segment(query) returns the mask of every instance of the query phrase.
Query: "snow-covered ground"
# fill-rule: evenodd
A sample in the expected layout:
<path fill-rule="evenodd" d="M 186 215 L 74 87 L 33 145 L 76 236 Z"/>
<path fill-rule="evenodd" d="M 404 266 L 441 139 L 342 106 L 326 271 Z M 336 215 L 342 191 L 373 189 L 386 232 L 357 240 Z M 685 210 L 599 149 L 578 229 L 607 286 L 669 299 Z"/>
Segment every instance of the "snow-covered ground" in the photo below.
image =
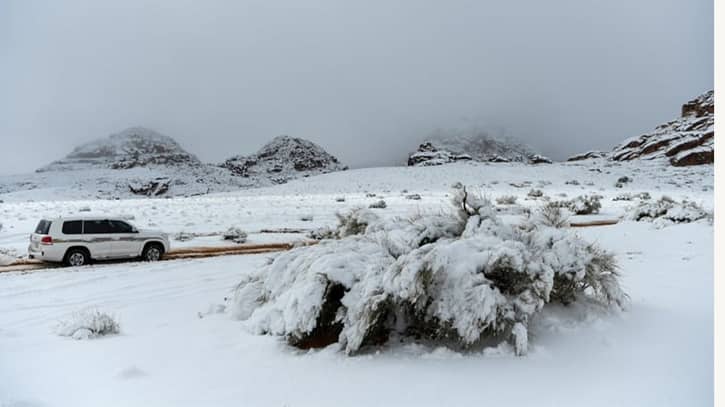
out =
<path fill-rule="evenodd" d="M 270 255 L 239 256 L 154 263 L 125 263 L 18 273 L 0 273 L 0 406 L 193 405 L 315 406 L 328 405 L 468 405 L 490 403 L 513 405 L 659 405 L 712 405 L 713 353 L 712 303 L 713 229 L 707 221 L 657 228 L 652 223 L 624 221 L 613 226 L 579 229 L 577 233 L 616 253 L 623 276 L 623 285 L 633 301 L 629 310 L 621 313 L 585 312 L 584 306 L 550 307 L 531 324 L 530 352 L 526 357 L 516 357 L 507 346 L 465 353 L 415 344 L 390 344 L 380 352 L 347 358 L 336 346 L 306 353 L 292 349 L 278 338 L 253 335 L 220 309 L 241 277 L 262 265 Z M 13 249 L 23 255 L 28 237 L 39 217 L 84 212 L 125 215 L 139 226 L 210 235 L 172 245 L 215 245 L 222 239 L 214 234 L 236 225 L 250 232 L 250 242 L 303 240 L 304 234 L 259 233 L 264 229 L 298 228 L 307 229 L 335 225 L 335 213 L 384 199 L 388 208 L 374 210 L 385 216 L 403 216 L 440 211 L 448 205 L 451 184 L 459 181 L 493 198 L 504 195 L 517 195 L 517 204 L 534 208 L 542 200 L 526 199 L 530 189 L 538 189 L 555 200 L 595 193 L 603 196 L 601 218 L 618 218 L 637 201 L 611 200 L 622 193 L 649 192 L 654 200 L 665 194 L 675 199 L 691 199 L 712 210 L 712 165 L 677 169 L 655 162 L 618 163 L 590 160 L 584 162 L 543 165 L 461 163 L 438 167 L 360 169 L 306 178 L 273 187 L 186 198 L 120 200 L 62 201 L 41 191 L 0 195 L 0 249 Z M 91 306 L 118 317 L 121 334 L 80 341 L 54 334 L 54 325 Z M 614 186 L 623 175 L 633 179 L 619 187 Z M 420 201 L 406 198 L 410 194 L 420 194 Z"/>

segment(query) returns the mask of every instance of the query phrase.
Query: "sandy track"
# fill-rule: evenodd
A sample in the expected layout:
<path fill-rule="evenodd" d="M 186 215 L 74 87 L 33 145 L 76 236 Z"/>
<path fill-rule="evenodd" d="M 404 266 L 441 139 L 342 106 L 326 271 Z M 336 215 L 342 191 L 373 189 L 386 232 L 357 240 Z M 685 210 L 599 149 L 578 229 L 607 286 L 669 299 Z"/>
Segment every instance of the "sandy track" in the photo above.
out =
<path fill-rule="evenodd" d="M 316 241 L 302 241 L 304 242 L 288 243 L 252 244 L 246 244 L 230 246 L 212 247 L 190 247 L 175 249 L 171 250 L 163 256 L 162 261 L 166 260 L 185 259 L 214 257 L 218 256 L 243 255 L 266 253 L 290 250 L 294 247 L 301 245 L 311 245 L 316 243 Z M 0 266 L 0 273 L 16 271 L 28 271 L 61 267 L 61 264 L 43 262 L 38 260 L 26 259 L 22 259 L 5 266 Z M 111 261 L 111 264 L 117 262 Z"/>

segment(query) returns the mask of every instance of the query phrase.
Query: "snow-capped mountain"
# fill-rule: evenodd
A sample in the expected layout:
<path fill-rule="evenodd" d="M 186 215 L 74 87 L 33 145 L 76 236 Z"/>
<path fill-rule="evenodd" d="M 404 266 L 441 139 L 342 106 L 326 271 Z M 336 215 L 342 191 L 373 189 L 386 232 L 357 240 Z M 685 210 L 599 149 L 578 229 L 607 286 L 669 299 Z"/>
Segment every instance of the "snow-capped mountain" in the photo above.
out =
<path fill-rule="evenodd" d="M 132 127 L 107 137 L 89 142 L 77 147 L 63 159 L 54 162 L 37 170 L 39 172 L 96 168 L 126 169 L 158 165 L 169 166 L 201 166 L 202 164 L 197 157 L 184 150 L 173 138 L 161 134 L 153 130 L 141 127 Z"/>
<path fill-rule="evenodd" d="M 683 166 L 709 164 L 714 162 L 714 91 L 708 91 L 683 105 L 681 117 L 656 127 L 652 132 L 626 140 L 614 149 L 610 155 L 611 159 L 618 161 L 626 161 L 636 159 L 667 159 L 673 166 Z"/>
<path fill-rule="evenodd" d="M 80 145 L 65 157 L 39 169 L 32 174 L 0 177 L 0 194 L 12 194 L 15 199 L 31 199 L 38 190 L 46 190 L 59 199 L 126 198 L 136 196 L 158 197 L 199 195 L 214 192 L 224 192 L 283 183 L 296 178 L 346 169 L 336 158 L 319 146 L 306 140 L 284 136 L 275 138 L 254 155 L 233 157 L 221 165 L 203 163 L 194 155 L 186 151 L 172 138 L 143 127 L 133 127 L 112 135 Z"/>
<path fill-rule="evenodd" d="M 552 163 L 549 159 L 541 155 L 534 153 L 530 147 L 510 137 L 494 137 L 484 131 L 477 130 L 473 131 L 451 130 L 435 132 L 428 140 L 419 145 L 416 151 L 408 156 L 408 166 L 421 165 L 426 166 L 443 164 L 457 161 L 468 160 L 487 162 L 520 162 L 536 164 L 541 163 Z"/>
<path fill-rule="evenodd" d="M 333 172 L 347 169 L 347 167 L 341 164 L 337 158 L 331 155 L 318 145 L 307 140 L 286 136 L 278 136 L 261 148 L 257 153 L 247 156 L 238 155 L 228 159 L 220 166 L 229 170 L 236 175 L 246 178 L 268 179 L 274 183 L 283 183 L 295 178 L 312 175 Z"/>

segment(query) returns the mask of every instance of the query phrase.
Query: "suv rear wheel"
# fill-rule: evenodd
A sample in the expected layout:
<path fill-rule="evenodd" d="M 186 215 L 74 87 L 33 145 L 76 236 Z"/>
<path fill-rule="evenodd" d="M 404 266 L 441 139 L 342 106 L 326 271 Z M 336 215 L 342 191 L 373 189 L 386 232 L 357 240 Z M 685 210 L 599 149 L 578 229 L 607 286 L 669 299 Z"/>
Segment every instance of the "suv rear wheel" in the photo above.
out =
<path fill-rule="evenodd" d="M 163 253 L 163 248 L 160 244 L 156 243 L 151 243 L 146 245 L 142 253 L 142 259 L 146 261 L 156 261 L 160 260 Z"/>
<path fill-rule="evenodd" d="M 64 264 L 68 266 L 73 266 L 75 267 L 84 265 L 88 263 L 89 259 L 88 253 L 82 249 L 70 249 L 66 254 L 64 258 Z"/>

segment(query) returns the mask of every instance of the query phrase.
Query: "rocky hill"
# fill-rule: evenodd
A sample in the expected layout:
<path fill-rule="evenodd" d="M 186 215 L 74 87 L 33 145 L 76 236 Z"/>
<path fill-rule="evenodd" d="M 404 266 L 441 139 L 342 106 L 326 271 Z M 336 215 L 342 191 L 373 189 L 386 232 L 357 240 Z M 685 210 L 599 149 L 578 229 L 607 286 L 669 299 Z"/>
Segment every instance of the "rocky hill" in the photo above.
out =
<path fill-rule="evenodd" d="M 614 149 L 609 156 L 612 160 L 623 161 L 638 159 L 665 159 L 675 166 L 683 166 L 709 164 L 714 162 L 714 91 L 709 91 L 686 103 L 682 107 L 681 117 L 658 126 L 651 132 L 625 141 Z"/>
<path fill-rule="evenodd" d="M 158 197 L 199 195 L 214 192 L 224 192 L 283 183 L 295 178 L 346 169 L 337 159 L 315 144 L 305 140 L 283 136 L 275 138 L 254 155 L 233 157 L 221 165 L 203 163 L 194 155 L 186 151 L 172 138 L 142 127 L 133 127 L 116 134 L 81 145 L 65 157 L 39 169 L 34 174 L 0 177 L 0 195 L 10 194 L 19 199 L 31 199 L 41 190 L 59 199 L 109 199 L 139 196 Z"/>
<path fill-rule="evenodd" d="M 534 164 L 543 163 L 552 163 L 549 159 L 533 152 L 531 148 L 512 138 L 504 138 L 494 137 L 483 131 L 439 131 L 420 145 L 416 151 L 408 156 L 408 166 L 422 166 L 439 165 L 452 162 L 471 160 L 485 162 L 521 162 Z"/>
<path fill-rule="evenodd" d="M 267 179 L 274 183 L 283 183 L 295 178 L 343 170 L 348 168 L 339 162 L 337 158 L 331 155 L 318 145 L 307 140 L 285 136 L 278 136 L 262 147 L 257 153 L 247 156 L 238 155 L 228 159 L 220 166 L 239 176 L 252 179 Z"/>
<path fill-rule="evenodd" d="M 161 134 L 153 130 L 141 127 L 133 127 L 116 134 L 84 144 L 76 148 L 64 158 L 37 170 L 36 172 L 74 170 L 92 168 L 128 169 L 138 167 L 159 166 L 201 166 L 202 164 L 194 155 L 187 152 L 172 138 Z"/>

